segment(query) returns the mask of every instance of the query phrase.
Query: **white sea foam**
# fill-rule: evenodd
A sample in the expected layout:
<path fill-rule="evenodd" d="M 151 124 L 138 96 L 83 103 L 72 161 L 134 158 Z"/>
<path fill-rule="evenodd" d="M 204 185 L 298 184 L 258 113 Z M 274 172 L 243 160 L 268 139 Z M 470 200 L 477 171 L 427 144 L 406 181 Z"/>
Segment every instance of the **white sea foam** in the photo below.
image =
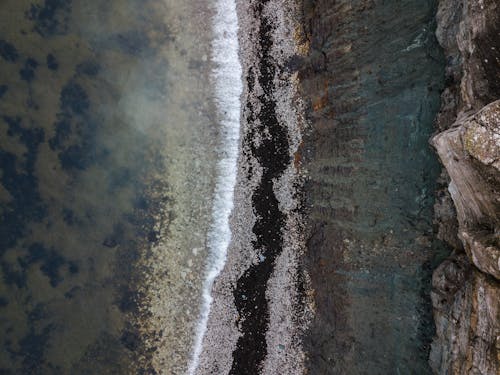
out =
<path fill-rule="evenodd" d="M 231 238 L 231 233 L 229 225 L 229 217 L 233 207 L 234 188 L 236 180 L 240 125 L 240 96 L 242 92 L 242 70 L 238 55 L 238 21 L 235 0 L 216 0 L 216 14 L 214 20 L 214 39 L 212 45 L 212 59 L 215 66 L 213 73 L 213 78 L 215 89 L 215 98 L 219 116 L 221 133 L 219 159 L 217 165 L 217 177 L 212 210 L 212 221 L 207 241 L 209 252 L 205 277 L 203 285 L 200 317 L 196 328 L 195 339 L 190 363 L 188 369 L 188 375 L 194 375 L 198 366 L 212 301 L 211 290 L 215 279 L 223 269 L 226 259 L 227 251 Z"/>

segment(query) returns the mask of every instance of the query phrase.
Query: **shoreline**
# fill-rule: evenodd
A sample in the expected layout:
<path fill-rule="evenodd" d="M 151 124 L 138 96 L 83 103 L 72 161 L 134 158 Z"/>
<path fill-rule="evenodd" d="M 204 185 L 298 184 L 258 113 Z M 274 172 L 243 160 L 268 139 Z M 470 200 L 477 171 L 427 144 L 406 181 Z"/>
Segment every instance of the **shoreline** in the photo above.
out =
<path fill-rule="evenodd" d="M 434 38 L 431 15 L 415 3 L 405 16 L 418 15 L 415 24 L 392 18 L 396 9 L 390 5 L 368 8 L 341 8 L 331 14 L 298 2 L 285 6 L 282 1 L 265 0 L 237 1 L 239 56 L 242 67 L 243 92 L 241 96 L 240 143 L 232 213 L 229 218 L 232 235 L 224 268 L 213 283 L 208 321 L 201 345 L 194 351 L 200 353 L 198 366 L 190 367 L 190 374 L 294 374 L 372 370 L 382 372 L 392 369 L 430 373 L 429 352 L 432 366 L 436 366 L 437 342 L 431 343 L 433 333 L 430 280 L 442 247 L 432 229 L 432 198 L 424 192 L 435 191 L 439 166 L 428 145 L 437 107 L 441 56 Z M 394 41 L 384 50 L 364 49 L 382 33 L 365 33 L 373 23 L 382 24 L 394 21 Z M 381 68 L 395 54 L 410 65 L 420 60 L 419 69 L 409 70 L 396 64 Z M 352 28 L 333 28 L 336 19 L 347 19 Z M 413 85 L 400 80 L 401 72 L 408 73 Z M 426 25 L 416 37 L 413 27 Z M 394 150 L 391 158 L 385 158 L 388 150 Z"/>
<path fill-rule="evenodd" d="M 294 74 L 284 69 L 289 59 L 299 52 L 293 40 L 295 14 L 293 5 L 285 7 L 277 1 L 236 1 L 239 20 L 240 59 L 243 67 L 244 91 L 242 97 L 241 139 L 238 163 L 238 175 L 234 198 L 234 208 L 230 221 L 233 236 L 224 269 L 215 282 L 212 293 L 214 297 L 197 374 L 216 373 L 243 374 L 252 373 L 275 374 L 278 369 L 290 374 L 303 374 L 305 357 L 300 346 L 300 336 L 307 316 L 299 299 L 299 257 L 305 246 L 299 232 L 301 198 L 296 189 L 302 182 L 293 159 L 301 141 L 303 126 L 302 114 L 294 111 L 302 108 L 297 95 Z"/>
<path fill-rule="evenodd" d="M 216 170 L 217 175 L 213 198 L 210 228 L 207 235 L 208 257 L 202 289 L 202 299 L 200 316 L 195 330 L 194 346 L 188 368 L 188 375 L 194 374 L 198 366 L 209 315 L 213 299 L 211 295 L 211 290 L 215 279 L 220 273 L 224 266 L 231 235 L 229 224 L 229 217 L 233 209 L 234 195 L 234 188 L 236 180 L 236 169 L 239 147 L 240 120 L 241 106 L 240 99 L 242 91 L 241 70 L 238 53 L 238 23 L 235 0 L 218 0 L 215 6 L 215 14 L 213 22 L 214 38 L 211 49 L 213 69 L 211 76 L 215 89 L 214 97 L 221 126 L 219 143 L 220 147 Z"/>

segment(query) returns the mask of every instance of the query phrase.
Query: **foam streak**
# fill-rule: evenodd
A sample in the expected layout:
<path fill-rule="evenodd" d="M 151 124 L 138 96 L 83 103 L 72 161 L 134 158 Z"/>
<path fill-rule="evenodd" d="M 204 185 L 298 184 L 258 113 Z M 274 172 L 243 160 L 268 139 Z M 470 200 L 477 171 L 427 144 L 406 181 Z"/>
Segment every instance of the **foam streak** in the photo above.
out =
<path fill-rule="evenodd" d="M 209 251 L 205 279 L 203 285 L 200 317 L 197 325 L 192 356 L 188 370 L 188 375 L 194 375 L 198 366 L 212 301 L 211 290 L 215 279 L 223 269 L 226 259 L 227 251 L 231 238 L 231 232 L 229 224 L 229 217 L 233 208 L 234 188 L 236 181 L 238 152 L 240 128 L 240 98 L 242 91 L 242 83 L 241 79 L 242 71 L 238 55 L 238 21 L 235 0 L 217 0 L 216 7 L 216 15 L 214 19 L 214 40 L 212 46 L 212 59 L 215 65 L 213 76 L 215 88 L 215 99 L 219 115 L 221 132 L 219 160 L 217 166 L 217 178 L 213 202 L 211 227 L 208 236 L 208 247 Z"/>

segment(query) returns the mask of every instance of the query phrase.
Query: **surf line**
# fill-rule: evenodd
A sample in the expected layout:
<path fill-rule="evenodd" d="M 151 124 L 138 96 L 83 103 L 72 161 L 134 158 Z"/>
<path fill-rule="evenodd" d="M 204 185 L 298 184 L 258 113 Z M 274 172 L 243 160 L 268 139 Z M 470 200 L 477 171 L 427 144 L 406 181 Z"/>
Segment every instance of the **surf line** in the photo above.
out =
<path fill-rule="evenodd" d="M 194 344 L 187 374 L 194 375 L 198 367 L 212 302 L 211 290 L 215 279 L 222 270 L 226 261 L 227 252 L 231 237 L 231 232 L 229 224 L 229 217 L 233 208 L 234 190 L 237 172 L 237 163 L 240 133 L 240 110 L 241 106 L 240 97 L 243 89 L 242 78 L 242 69 L 238 55 L 239 46 L 238 41 L 238 20 L 235 0 L 216 0 L 216 12 L 213 23 L 214 37 L 212 44 L 212 60 L 214 67 L 212 74 L 215 91 L 215 101 L 221 128 L 220 150 L 216 170 L 217 175 L 213 201 L 211 223 L 207 240 L 209 253 L 207 263 L 205 278 L 203 282 L 200 315 L 196 328 Z"/>

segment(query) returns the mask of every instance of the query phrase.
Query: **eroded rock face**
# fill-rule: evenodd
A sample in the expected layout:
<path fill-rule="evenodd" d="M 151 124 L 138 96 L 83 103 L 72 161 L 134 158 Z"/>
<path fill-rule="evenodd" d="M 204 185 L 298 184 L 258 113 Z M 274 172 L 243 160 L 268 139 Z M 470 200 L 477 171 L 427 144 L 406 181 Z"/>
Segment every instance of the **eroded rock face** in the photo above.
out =
<path fill-rule="evenodd" d="M 500 341 L 498 337 L 498 319 L 500 311 L 500 301 L 498 293 L 498 282 L 476 269 L 465 256 L 461 255 L 453 259 L 446 260 L 436 271 L 433 278 L 434 290 L 432 294 L 437 331 L 437 338 L 433 344 L 430 361 L 435 372 L 441 374 L 498 374 L 498 352 Z"/>
<path fill-rule="evenodd" d="M 449 190 L 456 207 L 460 230 L 468 229 L 493 228 L 499 223 L 499 209 L 500 203 L 497 199 L 498 195 L 498 169 L 500 148 L 499 146 L 500 138 L 498 117 L 500 117 L 500 100 L 487 106 L 472 116 L 457 121 L 452 128 L 435 136 L 432 141 L 451 179 Z"/>
<path fill-rule="evenodd" d="M 431 373 L 428 359 L 433 330 L 429 292 L 432 259 L 436 251 L 432 246 L 432 193 L 441 168 L 428 144 L 436 114 L 439 110 L 444 62 L 434 35 L 434 1 L 303 0 L 304 39 L 310 48 L 300 73 L 301 96 L 309 103 L 307 112 L 310 128 L 304 138 L 303 165 L 308 174 L 305 186 L 307 224 L 305 266 L 311 276 L 315 315 L 304 341 L 307 358 L 308 374 L 411 374 L 426 375 Z M 449 205 L 450 226 L 456 235 L 457 227 L 453 206 Z"/>
<path fill-rule="evenodd" d="M 455 249 L 453 255 L 434 271 L 432 297 L 436 327 L 436 337 L 433 344 L 430 361 L 435 374 L 498 374 L 500 370 L 500 193 L 500 95 L 500 3 L 492 0 L 470 0 L 456 1 L 442 0 L 439 5 L 437 36 L 447 55 L 447 86 L 442 96 L 442 107 L 437 124 L 440 131 L 432 140 L 449 177 L 448 190 L 455 207 L 458 224 L 457 235 L 461 243 L 447 240 Z M 436 207 L 436 214 L 444 226 L 449 222 L 448 211 L 441 205 Z"/>
<path fill-rule="evenodd" d="M 465 149 L 470 156 L 487 166 L 491 166 L 500 172 L 500 149 L 498 146 L 500 142 L 500 101 L 496 101 L 488 105 L 475 116 L 464 124 L 464 131 L 462 135 L 462 139 Z"/>

